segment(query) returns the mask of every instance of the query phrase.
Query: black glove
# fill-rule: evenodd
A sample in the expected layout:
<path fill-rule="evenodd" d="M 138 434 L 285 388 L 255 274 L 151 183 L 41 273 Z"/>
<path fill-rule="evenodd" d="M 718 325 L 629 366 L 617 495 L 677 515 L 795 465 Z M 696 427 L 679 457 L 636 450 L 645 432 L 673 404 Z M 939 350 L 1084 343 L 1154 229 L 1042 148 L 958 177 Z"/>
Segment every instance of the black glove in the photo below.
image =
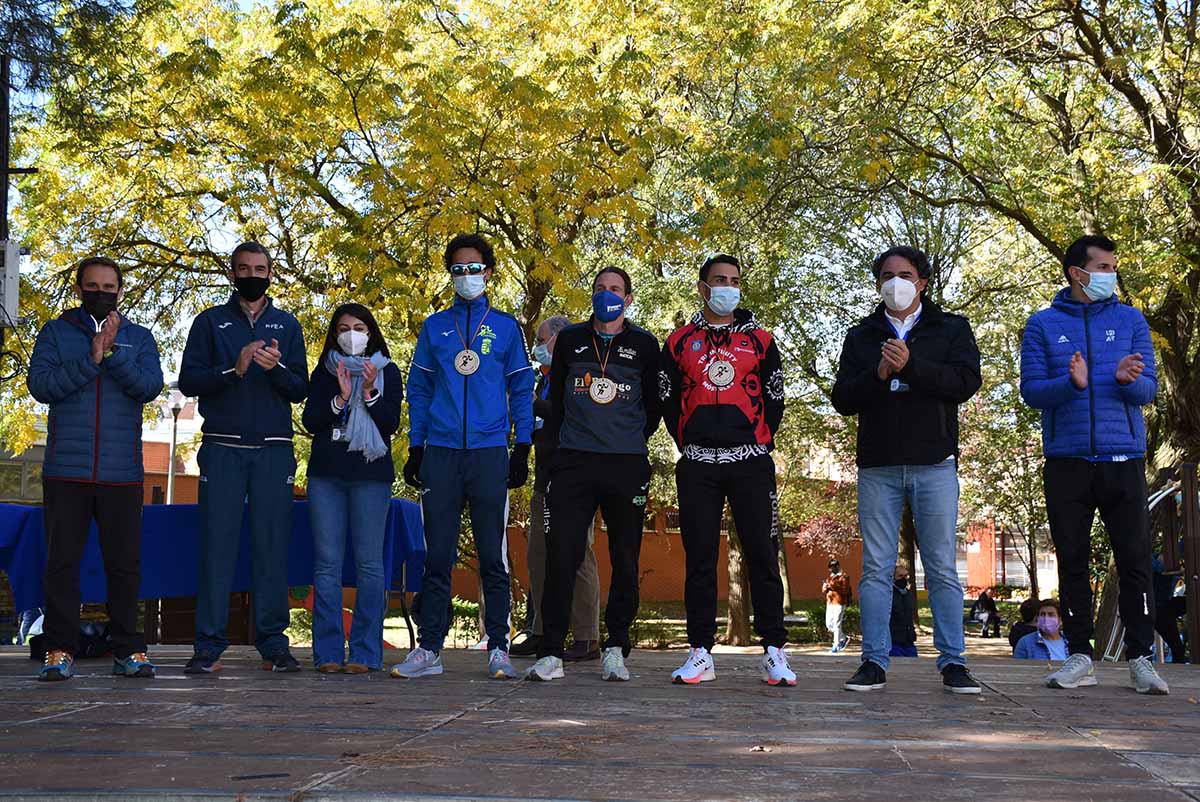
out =
<path fill-rule="evenodd" d="M 530 449 L 530 443 L 518 443 L 513 447 L 510 457 L 507 486 L 510 490 L 524 486 L 528 480 L 529 470 L 528 464 Z"/>
<path fill-rule="evenodd" d="M 419 478 L 419 474 L 422 461 L 424 448 L 420 446 L 415 446 L 409 448 L 409 457 L 403 469 L 403 475 L 405 483 L 414 488 L 419 488 L 422 486 Z"/>

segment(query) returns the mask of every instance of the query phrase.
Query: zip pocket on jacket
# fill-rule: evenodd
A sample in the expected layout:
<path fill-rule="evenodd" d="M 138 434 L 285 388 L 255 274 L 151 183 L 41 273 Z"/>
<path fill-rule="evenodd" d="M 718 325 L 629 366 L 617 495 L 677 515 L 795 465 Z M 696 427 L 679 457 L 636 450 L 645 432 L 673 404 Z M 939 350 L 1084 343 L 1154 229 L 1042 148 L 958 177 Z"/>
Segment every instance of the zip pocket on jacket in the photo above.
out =
<path fill-rule="evenodd" d="M 1050 441 L 1053 442 L 1055 438 L 1056 426 L 1056 419 L 1057 409 L 1051 410 L 1050 429 Z"/>
<path fill-rule="evenodd" d="M 1124 404 L 1124 410 L 1126 415 L 1129 431 L 1131 437 L 1135 437 L 1134 426 L 1131 413 L 1130 412 L 1128 404 Z"/>

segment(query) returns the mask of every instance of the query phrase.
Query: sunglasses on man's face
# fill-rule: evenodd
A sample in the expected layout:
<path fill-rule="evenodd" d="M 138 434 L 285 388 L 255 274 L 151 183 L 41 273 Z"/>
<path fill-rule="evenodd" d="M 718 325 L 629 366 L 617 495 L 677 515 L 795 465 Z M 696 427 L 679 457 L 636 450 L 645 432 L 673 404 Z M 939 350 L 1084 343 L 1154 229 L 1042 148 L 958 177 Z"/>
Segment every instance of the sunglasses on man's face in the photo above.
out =
<path fill-rule="evenodd" d="M 457 263 L 453 264 L 449 267 L 449 271 L 453 276 L 474 275 L 481 274 L 486 268 L 485 264 L 474 262 L 472 263 Z"/>

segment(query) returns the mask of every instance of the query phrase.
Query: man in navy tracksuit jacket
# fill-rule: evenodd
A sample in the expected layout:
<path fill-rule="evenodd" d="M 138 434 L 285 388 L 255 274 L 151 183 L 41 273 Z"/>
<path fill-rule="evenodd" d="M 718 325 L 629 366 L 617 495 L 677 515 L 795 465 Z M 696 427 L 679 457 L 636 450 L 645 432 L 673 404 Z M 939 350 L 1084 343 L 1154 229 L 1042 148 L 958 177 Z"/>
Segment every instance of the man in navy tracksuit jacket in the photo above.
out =
<path fill-rule="evenodd" d="M 1147 441 L 1141 407 L 1153 402 L 1157 389 L 1154 354 L 1148 326 L 1141 312 L 1115 299 L 1116 276 L 1115 244 L 1103 236 L 1087 236 L 1070 245 L 1062 262 L 1069 286 L 1058 293 L 1050 307 L 1032 315 L 1026 324 L 1021 353 L 1021 394 L 1026 403 L 1040 410 L 1045 458 L 1044 484 L 1050 530 L 1057 556 L 1060 594 L 1070 655 L 1064 666 L 1044 679 L 1050 687 L 1072 688 L 1097 684 L 1092 668 L 1093 598 L 1089 572 L 1090 534 L 1094 516 L 1098 509 L 1112 546 L 1120 581 L 1119 608 L 1133 685 L 1140 693 L 1167 693 L 1167 685 L 1157 676 L 1149 659 L 1154 635 L 1151 554 L 1144 461 Z"/>
<path fill-rule="evenodd" d="M 489 675 L 501 679 L 515 675 L 508 657 L 509 577 L 504 549 L 507 514 L 507 489 L 522 486 L 527 480 L 533 418 L 532 403 L 534 376 L 518 320 L 492 307 L 484 290 L 496 264 L 491 246 L 480 235 L 458 235 L 447 246 L 443 259 L 457 290 L 452 307 L 427 317 L 420 332 L 409 376 L 410 456 L 404 470 L 405 482 L 421 489 L 426 554 L 420 608 L 420 645 L 390 672 L 396 677 L 409 678 L 443 673 L 440 652 L 448 631 L 451 572 L 456 563 L 462 510 L 469 503 L 485 606 L 485 628 L 489 643 Z M 510 429 L 515 429 L 515 445 L 510 458 L 508 448 Z"/>
<path fill-rule="evenodd" d="M 83 260 L 77 269 L 76 292 L 83 304 L 46 323 L 39 334 L 29 364 L 27 384 L 33 398 L 49 406 L 47 441 L 43 473 L 44 526 L 49 548 L 44 585 L 46 600 L 44 628 L 48 652 L 39 680 L 68 680 L 79 639 L 80 564 L 92 520 L 96 520 L 107 581 L 107 596 L 116 675 L 151 678 L 155 669 L 146 657 L 144 635 L 137 629 L 143 478 L 141 438 L 143 406 L 162 393 L 163 381 L 158 350 L 151 332 L 116 312 L 122 284 L 120 268 L 110 260 L 96 257 Z"/>
<path fill-rule="evenodd" d="M 194 656 L 185 669 L 186 673 L 210 673 L 220 669 L 219 657 L 227 646 L 228 611 L 242 523 L 243 501 L 249 502 L 255 641 L 266 671 L 297 671 L 300 667 L 288 650 L 287 559 L 296 464 L 292 444 L 292 404 L 305 401 L 309 384 L 302 327 L 292 315 L 276 308 L 265 294 L 271 277 L 271 259 L 264 247 L 252 242 L 237 246 L 231 257 L 231 277 L 237 290 L 227 303 L 203 311 L 193 322 L 182 359 L 178 385 L 182 394 L 199 397 L 199 410 L 204 419 L 202 444 L 197 457 L 200 469 L 200 554 Z"/>

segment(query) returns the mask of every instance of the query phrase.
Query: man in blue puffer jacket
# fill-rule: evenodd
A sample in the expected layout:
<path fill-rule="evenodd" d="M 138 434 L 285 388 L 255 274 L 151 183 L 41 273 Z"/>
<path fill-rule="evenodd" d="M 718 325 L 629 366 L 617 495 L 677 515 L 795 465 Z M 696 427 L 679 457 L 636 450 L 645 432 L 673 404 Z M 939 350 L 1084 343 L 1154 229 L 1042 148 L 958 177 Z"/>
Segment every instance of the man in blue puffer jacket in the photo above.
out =
<path fill-rule="evenodd" d="M 199 410 L 204 419 L 203 442 L 197 456 L 199 467 L 200 556 L 193 656 L 184 673 L 207 674 L 221 670 L 219 658 L 229 644 L 227 634 L 229 599 L 234 577 L 244 511 L 249 510 L 256 647 L 263 658 L 262 669 L 278 672 L 299 672 L 299 662 L 291 655 L 285 629 L 289 623 L 287 592 L 287 558 L 291 530 L 295 460 L 293 448 L 292 404 L 306 400 L 309 383 L 302 328 L 294 316 L 277 308 L 266 294 L 273 273 L 270 255 L 260 243 L 246 242 L 233 249 L 229 272 L 236 291 L 226 303 L 205 310 L 194 320 L 182 358 L 178 384 L 182 394 L 199 397 Z"/>
<path fill-rule="evenodd" d="M 1093 599 L 1089 568 L 1091 526 L 1098 509 L 1112 546 L 1120 581 L 1119 605 L 1132 684 L 1139 693 L 1167 694 L 1168 686 L 1156 673 L 1150 658 L 1154 632 L 1150 534 L 1148 526 L 1145 462 L 1146 440 L 1141 407 L 1153 402 L 1157 389 L 1154 354 L 1147 322 L 1140 312 L 1114 298 L 1117 276 L 1115 244 L 1106 237 L 1093 235 L 1078 239 L 1066 251 L 1062 265 L 1070 286 L 1059 292 L 1050 307 L 1029 317 L 1022 342 L 1021 393 L 1027 404 L 1042 411 L 1045 493 L 1050 530 L 1057 555 L 1060 589 L 1069 655 L 1061 668 L 1044 678 L 1050 688 L 1073 688 L 1097 684 L 1092 667 Z"/>
<path fill-rule="evenodd" d="M 494 251 L 485 238 L 473 233 L 454 237 L 444 251 L 444 264 L 455 286 L 454 305 L 427 318 L 420 332 L 409 375 L 410 448 L 403 479 L 411 486 L 420 488 L 427 551 L 420 606 L 420 645 L 390 671 L 393 677 L 410 678 L 442 674 L 440 651 L 449 628 L 451 573 L 456 560 L 462 510 L 469 504 L 484 599 L 485 627 L 489 642 L 489 676 L 500 679 L 516 677 L 508 655 L 510 593 L 504 541 L 507 521 L 507 489 L 523 486 L 528 479 L 528 459 L 532 437 L 534 376 L 519 322 L 513 317 L 492 307 L 485 290 L 495 268 Z M 516 430 L 511 457 L 508 448 L 510 430 Z"/>
<path fill-rule="evenodd" d="M 122 294 L 122 273 L 114 261 L 94 256 L 79 263 L 74 290 L 82 305 L 47 323 L 40 331 L 30 361 L 26 385 L 34 399 L 49 406 L 46 454 L 43 469 L 43 503 L 48 556 L 44 585 L 46 600 L 44 627 L 48 652 L 38 678 L 44 682 L 69 679 L 80 633 L 80 565 L 92 520 L 96 520 L 107 581 L 108 608 L 114 656 L 113 674 L 130 677 L 153 677 L 155 669 L 147 657 L 144 635 L 137 630 L 141 526 L 143 499 L 142 428 L 143 406 L 161 394 L 163 382 L 158 349 L 150 331 L 129 321 L 116 310 Z"/>

